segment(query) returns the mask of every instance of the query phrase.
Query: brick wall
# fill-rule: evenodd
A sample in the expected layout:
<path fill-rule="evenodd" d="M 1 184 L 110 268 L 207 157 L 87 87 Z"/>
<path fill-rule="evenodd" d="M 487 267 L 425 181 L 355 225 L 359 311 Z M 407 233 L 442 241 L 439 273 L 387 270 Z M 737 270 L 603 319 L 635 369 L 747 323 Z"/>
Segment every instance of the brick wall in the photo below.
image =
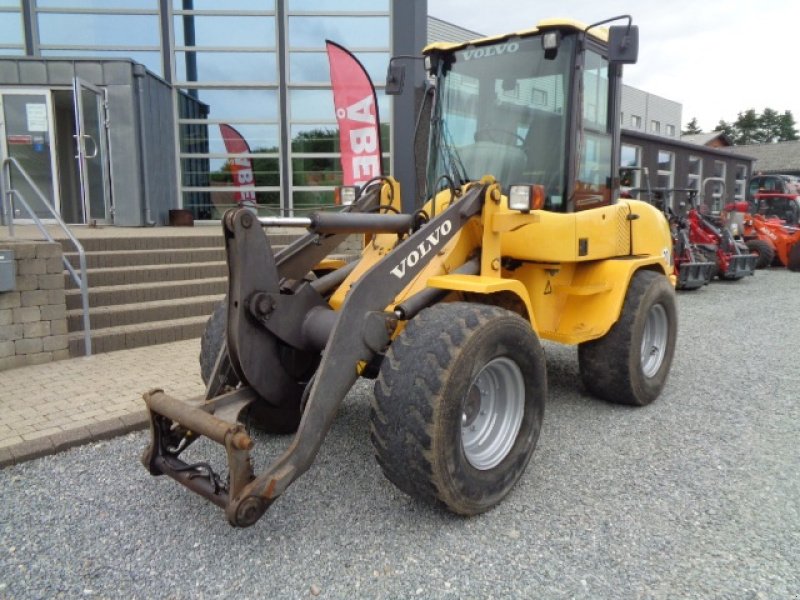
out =
<path fill-rule="evenodd" d="M 14 290 L 0 293 L 0 371 L 25 365 L 38 364 L 69 357 L 65 297 L 64 269 L 60 243 L 0 240 L 0 249 L 14 251 L 16 264 L 16 285 Z"/>

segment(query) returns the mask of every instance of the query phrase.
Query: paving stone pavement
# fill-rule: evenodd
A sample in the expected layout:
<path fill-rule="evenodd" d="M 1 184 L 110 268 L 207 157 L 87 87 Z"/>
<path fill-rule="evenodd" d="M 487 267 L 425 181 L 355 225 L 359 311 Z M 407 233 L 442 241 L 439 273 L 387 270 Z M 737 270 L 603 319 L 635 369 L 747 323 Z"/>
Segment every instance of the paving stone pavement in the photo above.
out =
<path fill-rule="evenodd" d="M 0 467 L 22 462 L 88 442 L 112 437 L 147 425 L 146 414 L 141 394 L 153 388 L 160 388 L 177 398 L 187 398 L 205 393 L 199 370 L 199 339 L 183 341 L 64 360 L 0 372 Z"/>

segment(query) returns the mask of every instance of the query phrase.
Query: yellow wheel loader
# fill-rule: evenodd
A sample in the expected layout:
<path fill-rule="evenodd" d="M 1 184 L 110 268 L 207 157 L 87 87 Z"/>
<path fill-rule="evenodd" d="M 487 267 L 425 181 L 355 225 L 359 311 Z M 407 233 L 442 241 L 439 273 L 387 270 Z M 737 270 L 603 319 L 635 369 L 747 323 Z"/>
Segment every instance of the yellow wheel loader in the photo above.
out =
<path fill-rule="evenodd" d="M 153 475 L 166 474 L 223 508 L 232 526 L 250 526 L 313 462 L 345 396 L 359 376 L 376 379 L 370 419 L 375 456 L 387 478 L 407 494 L 465 516 L 487 511 L 503 499 L 523 474 L 539 437 L 547 394 L 546 369 L 540 338 L 577 346 L 582 383 L 589 393 L 610 402 L 644 406 L 660 395 L 671 367 L 677 328 L 670 229 L 662 213 L 645 202 L 618 199 L 619 105 L 622 65 L 636 60 L 639 31 L 629 23 L 606 28 L 567 21 L 544 21 L 531 30 L 460 44 L 433 44 L 424 50 L 431 99 L 426 204 L 404 213 L 398 182 L 385 176 L 368 183 L 342 210 L 289 219 L 260 218 L 245 209 L 228 211 L 223 219 L 229 278 L 227 299 L 212 317 L 203 340 L 201 362 L 208 387 L 205 397 L 182 401 L 155 389 L 145 395 L 153 435 L 142 461 Z M 284 452 L 256 475 L 249 460 L 253 442 L 244 423 L 295 436 Z M 205 462 L 185 462 L 181 453 L 202 435 L 225 447 L 228 473 L 217 473 Z M 263 229 L 275 224 L 305 226 L 306 235 L 274 254 Z M 365 246 L 358 260 L 345 264 L 325 260 L 350 234 L 365 234 Z M 390 67 L 390 82 L 402 79 L 396 67 Z"/>

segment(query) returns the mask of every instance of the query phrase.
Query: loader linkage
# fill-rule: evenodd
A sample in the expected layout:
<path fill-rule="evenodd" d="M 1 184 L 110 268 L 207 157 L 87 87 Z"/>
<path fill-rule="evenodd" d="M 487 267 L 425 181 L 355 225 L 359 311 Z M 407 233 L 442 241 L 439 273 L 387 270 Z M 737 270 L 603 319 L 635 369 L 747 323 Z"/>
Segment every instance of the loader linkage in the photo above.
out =
<path fill-rule="evenodd" d="M 386 349 L 397 324 L 396 314 L 384 311 L 389 304 L 467 222 L 482 210 L 487 185 L 477 183 L 449 207 L 402 241 L 352 285 L 342 308 L 335 314 L 307 281 L 293 288 L 290 295 L 281 287 L 286 278 L 300 278 L 320 260 L 318 244 L 297 243 L 294 255 L 273 255 L 256 217 L 245 209 L 229 211 L 223 218 L 229 274 L 227 348 L 231 367 L 243 385 L 234 391 L 215 397 L 211 391 L 217 374 L 210 380 L 208 397 L 185 402 L 155 390 L 143 395 L 149 412 L 152 439 L 141 460 L 152 475 L 166 474 L 224 509 L 231 525 L 245 527 L 254 524 L 289 485 L 310 467 L 332 423 L 341 402 L 359 375 L 358 367 Z M 251 404 L 267 402 L 276 406 L 280 401 L 275 395 L 282 385 L 295 385 L 279 367 L 278 345 L 313 354 L 322 351 L 318 368 L 306 385 L 307 398 L 299 427 L 288 449 L 260 474 L 254 476 L 249 453 L 254 443 L 236 416 Z M 399 220 L 398 215 L 337 213 L 327 215 L 311 228 L 318 237 L 359 231 L 402 233 L 410 231 L 411 219 Z M 229 477 L 225 482 L 205 463 L 187 464 L 178 455 L 201 435 L 226 447 Z M 216 371 L 224 368 L 218 360 Z M 417 251 L 426 246 L 428 253 Z"/>

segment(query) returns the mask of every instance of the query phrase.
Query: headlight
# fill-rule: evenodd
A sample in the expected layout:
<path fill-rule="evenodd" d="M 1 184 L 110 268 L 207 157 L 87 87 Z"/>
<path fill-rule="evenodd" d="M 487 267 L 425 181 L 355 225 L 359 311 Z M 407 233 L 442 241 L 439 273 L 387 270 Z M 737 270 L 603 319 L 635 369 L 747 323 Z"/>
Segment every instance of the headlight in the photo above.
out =
<path fill-rule="evenodd" d="M 544 187 L 540 185 L 512 185 L 509 190 L 508 201 L 509 209 L 527 213 L 532 210 L 536 210 L 541 209 L 544 205 L 545 194 L 544 193 Z"/>
<path fill-rule="evenodd" d="M 334 200 L 335 204 L 347 206 L 352 204 L 358 196 L 358 186 L 341 186 L 335 189 L 335 196 Z"/>

